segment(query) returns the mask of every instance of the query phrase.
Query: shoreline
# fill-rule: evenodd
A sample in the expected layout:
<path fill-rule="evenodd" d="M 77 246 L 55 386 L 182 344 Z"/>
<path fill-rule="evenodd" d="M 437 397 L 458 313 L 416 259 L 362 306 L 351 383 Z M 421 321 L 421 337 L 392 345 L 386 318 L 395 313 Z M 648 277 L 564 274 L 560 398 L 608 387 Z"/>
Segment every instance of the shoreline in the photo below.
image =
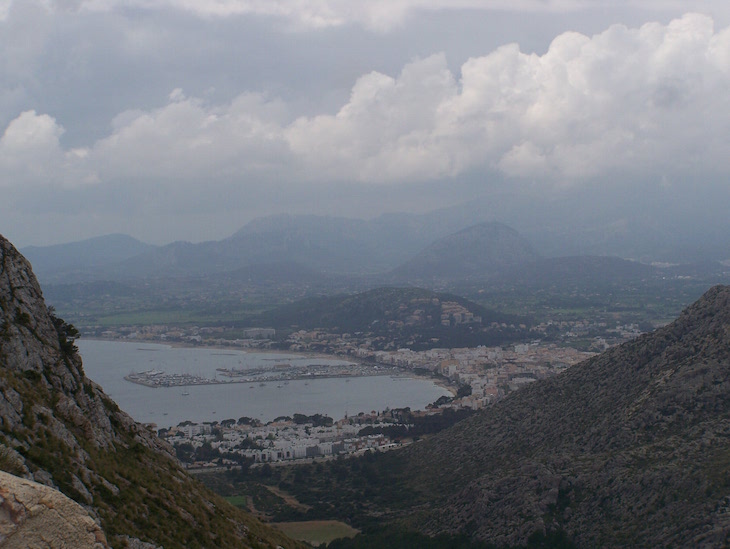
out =
<path fill-rule="evenodd" d="M 252 349 L 232 346 L 208 344 L 197 344 L 197 345 L 181 342 L 152 341 L 137 339 L 111 339 L 99 337 L 85 336 L 80 336 L 78 339 L 82 340 L 123 343 L 158 345 L 174 348 L 193 349 L 208 349 L 225 350 L 240 353 L 270 354 L 291 355 L 312 358 L 340 359 L 344 362 L 349 362 L 357 364 L 366 362 L 356 357 L 348 357 L 344 358 L 339 355 L 331 355 L 309 351 L 295 351 L 264 349 Z"/>
<path fill-rule="evenodd" d="M 452 398 L 457 396 L 458 390 L 454 385 L 447 380 L 442 378 L 421 376 L 415 374 L 414 378 L 415 377 L 419 379 L 426 379 L 432 382 L 436 385 L 450 392 L 452 396 Z"/>

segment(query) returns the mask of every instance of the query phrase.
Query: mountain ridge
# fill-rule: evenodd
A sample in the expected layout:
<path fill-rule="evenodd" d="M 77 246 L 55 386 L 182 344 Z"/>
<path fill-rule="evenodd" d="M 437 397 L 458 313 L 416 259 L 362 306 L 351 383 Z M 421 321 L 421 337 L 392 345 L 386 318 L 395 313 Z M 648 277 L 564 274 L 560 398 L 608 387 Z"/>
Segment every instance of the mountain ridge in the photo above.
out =
<path fill-rule="evenodd" d="M 71 274 L 88 278 L 93 277 L 95 272 L 108 265 L 121 262 L 155 248 L 155 246 L 142 242 L 128 235 L 120 234 L 109 234 L 75 242 L 46 246 L 29 246 L 20 250 L 33 266 L 34 274 L 45 281 L 63 281 Z"/>
<path fill-rule="evenodd" d="M 325 216 L 283 214 L 254 219 L 226 238 L 196 243 L 180 241 L 161 246 L 146 245 L 138 254 L 107 258 L 101 261 L 80 257 L 78 250 L 98 240 L 109 240 L 117 234 L 64 245 L 26 248 L 42 268 L 42 280 L 67 283 L 82 280 L 98 279 L 117 280 L 166 276 L 192 276 L 237 270 L 259 264 L 290 262 L 327 274 L 363 275 L 387 272 L 438 239 L 468 225 L 462 220 L 440 222 L 432 216 L 409 214 L 389 214 L 370 220 Z"/>
<path fill-rule="evenodd" d="M 414 540 L 427 533 L 434 547 L 594 547 L 726 547 L 730 542 L 730 286 L 716 286 L 683 311 L 674 322 L 582 362 L 553 377 L 533 383 L 431 437 L 397 451 L 367 456 L 349 466 L 332 498 L 318 488 L 296 491 L 301 500 L 324 500 L 334 511 L 356 500 L 360 510 L 352 519 L 365 529 L 359 540 L 337 542 L 337 549 L 388 546 L 388 536 L 411 535 Z M 334 475 L 342 468 L 334 464 L 330 468 Z"/>

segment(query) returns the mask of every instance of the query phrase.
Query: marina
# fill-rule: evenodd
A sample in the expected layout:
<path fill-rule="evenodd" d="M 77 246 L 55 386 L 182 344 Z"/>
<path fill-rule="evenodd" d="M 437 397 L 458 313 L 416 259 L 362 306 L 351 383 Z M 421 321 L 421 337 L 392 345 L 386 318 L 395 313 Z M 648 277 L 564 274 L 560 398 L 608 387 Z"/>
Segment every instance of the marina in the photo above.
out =
<path fill-rule="evenodd" d="M 389 375 L 396 376 L 402 372 L 397 368 L 379 365 L 361 364 L 332 365 L 316 364 L 292 366 L 289 362 L 284 364 L 276 364 L 269 368 L 253 368 L 249 369 L 227 368 L 217 368 L 216 373 L 226 379 L 204 377 L 197 375 L 185 373 L 169 373 L 155 369 L 139 372 L 133 372 L 123 377 L 127 381 L 153 388 L 240 383 L 247 383 L 286 382 L 294 380 L 305 380 L 335 378 L 345 378 Z"/>

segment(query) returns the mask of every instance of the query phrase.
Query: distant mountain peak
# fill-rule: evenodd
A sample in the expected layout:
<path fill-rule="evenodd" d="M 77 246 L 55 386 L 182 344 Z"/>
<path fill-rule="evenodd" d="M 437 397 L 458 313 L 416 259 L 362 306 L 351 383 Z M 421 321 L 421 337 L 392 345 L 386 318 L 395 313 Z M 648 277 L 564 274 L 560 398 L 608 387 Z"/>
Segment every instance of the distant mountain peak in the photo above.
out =
<path fill-rule="evenodd" d="M 502 223 L 484 222 L 466 228 L 437 240 L 391 273 L 396 278 L 436 279 L 454 279 L 485 278 L 503 269 L 536 260 L 538 256 L 528 241 L 519 235 L 517 231 Z"/>
<path fill-rule="evenodd" d="M 120 234 L 109 234 L 71 243 L 46 246 L 31 246 L 21 250 L 27 259 L 32 263 L 35 275 L 45 282 L 53 282 L 66 281 L 70 273 L 84 273 L 88 279 L 95 270 L 116 264 L 154 249 L 156 247 L 140 241 L 128 235 Z"/>

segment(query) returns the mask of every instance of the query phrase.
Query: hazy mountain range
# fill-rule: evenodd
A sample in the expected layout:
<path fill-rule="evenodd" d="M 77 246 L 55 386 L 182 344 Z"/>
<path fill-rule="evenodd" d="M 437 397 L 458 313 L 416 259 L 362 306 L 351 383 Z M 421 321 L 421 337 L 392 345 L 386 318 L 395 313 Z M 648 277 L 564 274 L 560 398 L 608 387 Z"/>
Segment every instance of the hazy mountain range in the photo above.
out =
<path fill-rule="evenodd" d="M 410 281 L 415 279 L 462 278 L 495 274 L 499 270 L 543 257 L 587 255 L 670 261 L 681 263 L 730 259 L 730 242 L 726 234 L 695 235 L 692 228 L 679 232 L 652 222 L 650 228 L 640 219 L 620 220 L 574 233 L 563 233 L 548 219 L 556 213 L 538 212 L 510 227 L 494 221 L 500 203 L 490 205 L 475 204 L 420 214 L 387 214 L 372 220 L 306 215 L 280 215 L 255 219 L 224 240 L 196 243 L 176 242 L 163 246 L 151 246 L 124 235 L 110 235 L 75 243 L 43 247 L 29 247 L 22 250 L 44 283 L 208 275 L 268 264 L 297 265 L 317 273 L 352 276 L 387 275 L 389 280 Z"/>
<path fill-rule="evenodd" d="M 483 223 L 444 235 L 445 227 L 438 228 L 415 218 L 390 216 L 387 224 L 340 218 L 281 216 L 261 219 L 250 224 L 224 240 L 198 243 L 178 242 L 156 248 L 118 234 L 70 244 L 24 249 L 41 279 L 48 283 L 169 277 L 191 277 L 205 275 L 258 272 L 265 265 L 276 265 L 291 270 L 340 276 L 386 276 L 389 280 L 410 281 L 415 277 L 456 279 L 493 274 L 503 268 L 535 259 L 537 255 L 526 240 L 509 227 L 495 223 Z"/>
<path fill-rule="evenodd" d="M 511 228 L 499 223 L 480 223 L 439 239 L 390 272 L 390 276 L 397 280 L 416 281 L 432 279 L 459 280 L 489 277 L 507 268 L 525 264 L 539 257 L 528 241 Z"/>

